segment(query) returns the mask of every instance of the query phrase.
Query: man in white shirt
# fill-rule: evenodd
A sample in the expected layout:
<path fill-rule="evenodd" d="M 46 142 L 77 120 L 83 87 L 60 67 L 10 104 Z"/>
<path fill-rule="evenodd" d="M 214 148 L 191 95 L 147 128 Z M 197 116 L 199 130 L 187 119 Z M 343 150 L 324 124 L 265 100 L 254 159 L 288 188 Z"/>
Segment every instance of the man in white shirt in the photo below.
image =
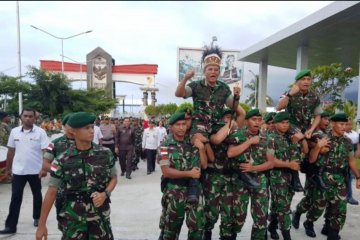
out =
<path fill-rule="evenodd" d="M 99 126 L 94 125 L 94 135 L 93 142 L 99 145 L 102 145 L 102 140 L 103 136 Z"/>
<path fill-rule="evenodd" d="M 49 144 L 49 140 L 44 130 L 34 124 L 35 122 L 35 111 L 30 109 L 24 109 L 21 114 L 22 125 L 13 129 L 10 134 L 8 142 L 7 164 L 6 169 L 8 175 L 12 175 L 12 193 L 9 211 L 5 224 L 5 229 L 0 231 L 0 234 L 7 234 L 16 233 L 17 227 L 23 195 L 24 187 L 28 181 L 33 195 L 33 212 L 34 226 L 37 227 L 41 209 L 42 202 L 41 185 L 41 177 L 45 176 L 46 172 L 42 171 L 43 154 L 42 152 Z"/>
<path fill-rule="evenodd" d="M 159 121 L 157 129 L 158 130 L 160 143 L 162 143 L 162 141 L 166 138 L 167 134 L 166 128 L 163 125 L 163 121 Z"/>
<path fill-rule="evenodd" d="M 143 151 L 145 151 L 147 162 L 147 173 L 148 175 L 155 171 L 155 164 L 157 149 L 160 145 L 160 142 L 158 130 L 155 127 L 155 121 L 150 119 L 149 123 L 149 127 L 144 130 L 142 142 L 142 147 Z"/>

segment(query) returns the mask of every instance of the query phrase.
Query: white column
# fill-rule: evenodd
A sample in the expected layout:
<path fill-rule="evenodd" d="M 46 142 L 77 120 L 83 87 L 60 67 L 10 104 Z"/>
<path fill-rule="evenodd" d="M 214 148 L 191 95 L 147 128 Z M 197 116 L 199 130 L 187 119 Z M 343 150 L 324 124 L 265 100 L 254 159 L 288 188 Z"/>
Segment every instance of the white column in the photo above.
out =
<path fill-rule="evenodd" d="M 300 72 L 303 69 L 308 68 L 308 51 L 307 47 L 301 46 L 299 46 L 297 50 L 297 54 L 296 69 L 296 73 Z"/>
<path fill-rule="evenodd" d="M 262 59 L 260 63 L 259 64 L 259 79 L 258 98 L 258 107 L 260 111 L 265 112 L 266 110 L 267 104 L 266 106 L 267 81 L 267 77 L 268 63 L 267 59 Z"/>

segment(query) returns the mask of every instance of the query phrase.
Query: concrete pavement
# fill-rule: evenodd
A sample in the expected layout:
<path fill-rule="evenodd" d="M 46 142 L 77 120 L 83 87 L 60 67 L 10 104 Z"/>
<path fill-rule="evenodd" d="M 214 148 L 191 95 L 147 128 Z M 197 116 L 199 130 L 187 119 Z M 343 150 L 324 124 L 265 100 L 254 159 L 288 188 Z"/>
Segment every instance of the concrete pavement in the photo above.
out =
<path fill-rule="evenodd" d="M 146 175 L 146 162 L 141 161 L 139 165 L 139 169 L 132 174 L 133 179 L 129 180 L 124 177 L 119 177 L 117 186 L 112 194 L 111 216 L 112 228 L 116 240 L 157 240 L 160 231 L 158 226 L 161 209 L 161 203 L 160 180 L 161 172 L 158 165 L 156 168 L 156 172 L 150 175 Z M 34 239 L 36 229 L 33 225 L 32 214 L 32 193 L 27 183 L 24 193 L 19 222 L 17 228 L 17 233 L 12 235 L 0 235 L 0 239 L 15 240 L 27 240 Z M 340 233 L 343 240 L 359 239 L 360 233 L 360 206 L 348 205 L 348 210 L 347 219 L 344 228 Z M 0 228 L 3 229 L 6 217 L 7 217 L 11 194 L 11 184 L 0 184 Z M 49 235 L 49 240 L 61 239 L 61 234 L 57 229 L 57 224 L 55 216 L 55 208 L 53 207 L 49 215 L 47 224 Z M 252 220 L 249 214 L 241 233 L 239 234 L 237 239 L 250 239 Z M 306 237 L 302 224 L 305 217 L 302 215 L 300 227 L 298 230 L 292 228 L 291 233 L 292 239 L 299 240 L 311 239 Z M 321 217 L 315 224 L 315 230 L 317 234 L 317 239 L 327 239 L 320 233 L 324 219 Z M 296 193 L 292 205 L 293 210 L 303 196 L 302 193 Z M 219 220 L 213 231 L 213 239 L 219 239 Z M 187 240 L 187 228 L 183 224 L 180 240 Z M 355 189 L 353 184 L 354 199 L 360 200 L 360 190 Z M 43 179 L 43 197 L 47 190 L 48 177 Z M 304 177 L 301 173 L 301 178 L 304 183 Z M 117 163 L 118 173 L 120 169 Z"/>

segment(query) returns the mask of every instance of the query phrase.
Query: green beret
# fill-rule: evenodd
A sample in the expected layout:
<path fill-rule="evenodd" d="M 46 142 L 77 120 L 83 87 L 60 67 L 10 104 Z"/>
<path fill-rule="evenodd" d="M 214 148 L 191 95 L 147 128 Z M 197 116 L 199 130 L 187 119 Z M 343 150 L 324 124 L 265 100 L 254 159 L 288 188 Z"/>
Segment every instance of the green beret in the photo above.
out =
<path fill-rule="evenodd" d="M 295 76 L 295 80 L 297 81 L 303 77 L 306 76 L 310 76 L 311 78 L 311 71 L 308 69 L 304 69 L 302 70 Z"/>
<path fill-rule="evenodd" d="M 175 113 L 169 118 L 168 123 L 169 125 L 173 125 L 175 123 L 180 120 L 185 120 L 185 112 L 177 112 Z"/>
<path fill-rule="evenodd" d="M 276 112 L 267 112 L 265 115 L 264 119 L 265 123 L 269 123 L 268 122 L 273 120 L 273 119 L 276 114 Z"/>
<path fill-rule="evenodd" d="M 274 116 L 273 123 L 277 123 L 281 122 L 285 120 L 289 120 L 290 118 L 290 116 L 288 112 L 280 112 L 278 113 Z"/>
<path fill-rule="evenodd" d="M 245 117 L 246 120 L 254 116 L 262 116 L 259 110 L 259 109 L 256 108 L 256 109 L 249 110 L 246 114 Z"/>
<path fill-rule="evenodd" d="M 320 114 L 321 118 L 325 117 L 329 117 L 332 115 L 328 112 L 323 112 Z"/>
<path fill-rule="evenodd" d="M 330 118 L 331 121 L 336 122 L 347 122 L 348 120 L 348 116 L 344 113 L 338 113 L 334 115 Z"/>
<path fill-rule="evenodd" d="M 70 113 L 66 115 L 65 116 L 62 120 L 62 125 L 65 126 L 68 121 L 69 117 L 73 114 L 71 113 Z"/>
<path fill-rule="evenodd" d="M 77 113 L 73 113 L 69 118 L 67 122 L 68 125 L 73 128 L 81 128 L 88 125 L 89 124 L 93 124 L 96 118 L 96 117 L 94 114 L 86 112 L 75 112 Z"/>
<path fill-rule="evenodd" d="M 222 115 L 223 116 L 228 114 L 232 114 L 233 113 L 232 109 L 228 108 L 224 108 Z"/>
<path fill-rule="evenodd" d="M 185 108 L 187 107 L 183 108 L 182 108 L 176 111 L 176 112 L 185 113 L 191 116 L 192 114 L 192 110 L 189 108 Z"/>

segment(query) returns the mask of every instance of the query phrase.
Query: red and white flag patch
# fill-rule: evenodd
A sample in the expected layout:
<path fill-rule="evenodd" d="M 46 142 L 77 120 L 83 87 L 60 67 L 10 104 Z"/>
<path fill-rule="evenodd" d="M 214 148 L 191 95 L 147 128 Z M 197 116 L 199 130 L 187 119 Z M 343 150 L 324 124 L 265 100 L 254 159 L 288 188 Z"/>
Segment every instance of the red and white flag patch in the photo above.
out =
<path fill-rule="evenodd" d="M 55 146 L 51 143 L 50 143 L 47 148 L 47 150 L 52 151 L 54 147 Z"/>
<path fill-rule="evenodd" d="M 166 160 L 170 159 L 168 157 L 168 148 L 166 147 L 160 147 L 160 150 L 161 160 Z"/>

